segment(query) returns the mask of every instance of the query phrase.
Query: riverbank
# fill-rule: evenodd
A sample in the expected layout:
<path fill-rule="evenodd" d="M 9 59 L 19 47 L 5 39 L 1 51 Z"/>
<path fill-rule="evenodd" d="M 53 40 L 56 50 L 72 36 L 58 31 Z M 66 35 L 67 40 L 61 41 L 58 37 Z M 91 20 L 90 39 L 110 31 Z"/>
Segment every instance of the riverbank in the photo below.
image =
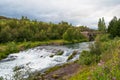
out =
<path fill-rule="evenodd" d="M 81 56 L 79 60 L 73 63 L 72 63 L 65 65 L 58 67 L 60 66 L 56 66 L 48 70 L 47 74 L 46 74 L 42 77 L 46 79 L 45 80 L 100 80 L 98 79 L 103 80 L 120 80 L 120 58 L 119 60 L 120 56 L 120 38 L 118 37 L 117 37 L 113 39 L 108 38 L 108 35 L 104 35 L 102 36 L 98 36 L 96 39 L 96 43 L 94 44 L 97 44 L 95 49 L 92 49 L 92 56 L 91 54 L 90 56 L 89 52 L 84 52 L 85 55 L 83 56 L 82 52 L 81 55 Z M 39 78 L 41 79 L 37 79 L 39 80 L 43 80 L 44 79 Z M 96 54 L 95 57 L 93 54 Z M 96 59 L 99 57 L 99 60 Z M 99 54 L 97 53 L 102 52 Z M 93 61 L 92 59 L 93 59 L 94 59 Z M 91 63 L 91 59 L 92 61 Z M 87 64 L 88 63 L 90 64 Z"/>
<path fill-rule="evenodd" d="M 83 42 L 88 40 L 73 41 L 59 40 L 50 40 L 48 41 L 41 41 L 43 42 L 39 41 L 33 42 L 32 41 L 26 42 L 11 42 L 0 44 L 0 60 L 6 58 L 9 54 L 14 53 L 25 50 L 31 48 L 44 45 L 56 45 L 56 46 L 68 44 L 77 43 Z"/>
<path fill-rule="evenodd" d="M 109 38 L 109 35 L 107 34 L 103 34 L 105 35 L 101 35 L 97 36 L 96 40 L 95 45 L 96 48 L 91 48 L 91 52 L 84 52 L 84 54 L 81 53 L 80 60 L 79 58 L 79 62 L 83 67 L 83 65 L 87 65 L 81 69 L 69 78 L 66 80 L 120 80 L 120 58 L 119 60 L 120 56 L 120 39 L 119 37 L 115 37 L 114 39 Z"/>
<path fill-rule="evenodd" d="M 73 63 L 69 63 L 57 68 L 54 68 L 54 70 L 51 71 L 43 77 L 47 80 L 65 80 L 69 77 L 70 77 L 78 71 L 81 67 L 77 62 L 71 62 Z M 51 70 L 50 68 L 49 70 Z M 52 68 L 52 69 L 53 69 L 53 68 Z"/>
<path fill-rule="evenodd" d="M 71 77 L 72 77 L 72 75 L 76 74 L 79 70 L 83 68 L 85 66 L 80 65 L 77 60 L 76 61 L 67 63 L 60 65 L 55 66 L 46 70 L 45 72 L 41 74 L 40 72 L 35 72 L 34 74 L 30 75 L 28 79 L 26 80 L 66 80 Z"/>

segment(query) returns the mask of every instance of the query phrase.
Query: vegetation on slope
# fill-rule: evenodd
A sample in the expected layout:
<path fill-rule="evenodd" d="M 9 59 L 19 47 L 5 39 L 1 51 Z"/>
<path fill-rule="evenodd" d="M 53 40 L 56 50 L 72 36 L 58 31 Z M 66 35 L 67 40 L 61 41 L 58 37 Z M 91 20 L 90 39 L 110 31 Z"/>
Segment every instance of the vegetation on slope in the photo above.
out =
<path fill-rule="evenodd" d="M 120 58 L 119 60 L 120 56 L 120 37 L 116 37 L 119 36 L 120 36 L 119 32 L 115 29 L 119 29 L 118 30 L 120 29 L 119 23 L 120 25 L 119 19 L 118 22 L 115 22 L 113 21 L 118 19 L 114 17 L 112 21 L 109 23 L 108 32 L 109 33 L 111 34 L 102 34 L 98 35 L 95 41 L 95 44 L 90 47 L 90 51 L 84 51 L 82 52 L 80 57 L 79 62 L 83 68 L 78 71 L 78 73 L 77 73 L 67 80 L 120 80 Z M 104 31 L 104 28 L 103 29 Z"/>
<path fill-rule="evenodd" d="M 100 43 L 101 41 L 100 48 L 101 54 L 99 56 L 97 55 L 96 56 L 92 54 L 95 54 L 95 53 L 88 52 L 84 51 L 81 55 L 83 56 L 80 56 L 80 61 L 79 59 L 80 65 L 82 62 L 82 65 L 87 65 L 82 69 L 80 70 L 78 74 L 76 74 L 71 78 L 69 79 L 72 80 L 76 80 L 80 79 L 85 80 L 87 79 L 92 80 L 118 80 L 120 79 L 119 75 L 120 76 L 120 51 L 119 46 L 120 48 L 120 38 L 116 38 L 113 40 L 108 39 L 110 38 L 105 39 L 107 38 L 102 38 L 107 35 L 103 35 L 105 36 L 100 36 L 99 39 Z M 108 41 L 102 41 L 103 39 L 106 40 Z M 98 52 L 96 49 L 96 55 Z M 84 53 L 84 57 L 83 55 Z"/>

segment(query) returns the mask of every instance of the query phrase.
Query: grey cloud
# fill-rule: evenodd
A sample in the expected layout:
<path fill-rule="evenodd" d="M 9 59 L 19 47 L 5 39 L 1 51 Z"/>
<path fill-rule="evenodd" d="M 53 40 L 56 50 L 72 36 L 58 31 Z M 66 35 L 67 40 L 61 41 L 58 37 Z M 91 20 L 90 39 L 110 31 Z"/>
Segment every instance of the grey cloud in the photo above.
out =
<path fill-rule="evenodd" d="M 113 16 L 117 16 L 120 17 L 120 10 L 119 12 L 120 6 L 120 0 L 86 0 L 1 0 L 0 3 L 0 15 L 3 15 L 13 17 L 18 17 L 18 18 L 23 15 L 31 18 L 40 20 L 48 22 L 50 21 L 53 22 L 67 21 L 75 25 L 85 25 L 93 28 L 97 26 L 97 22 L 100 17 L 105 17 L 107 24 Z"/>

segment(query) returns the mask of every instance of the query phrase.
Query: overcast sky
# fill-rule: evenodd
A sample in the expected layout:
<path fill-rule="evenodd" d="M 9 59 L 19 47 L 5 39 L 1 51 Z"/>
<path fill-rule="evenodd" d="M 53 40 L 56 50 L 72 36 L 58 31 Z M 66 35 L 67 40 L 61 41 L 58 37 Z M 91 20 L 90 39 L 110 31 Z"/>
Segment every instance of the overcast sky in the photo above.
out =
<path fill-rule="evenodd" d="M 66 21 L 73 24 L 74 25 L 85 25 L 89 27 L 93 28 L 97 27 L 97 23 L 99 18 L 104 17 L 107 24 L 114 16 L 120 17 L 120 0 L 0 0 L 0 15 L 10 17 L 19 18 L 23 15 L 24 16 L 26 16 L 32 19 L 36 19 L 41 21 L 50 22 L 55 22 Z"/>

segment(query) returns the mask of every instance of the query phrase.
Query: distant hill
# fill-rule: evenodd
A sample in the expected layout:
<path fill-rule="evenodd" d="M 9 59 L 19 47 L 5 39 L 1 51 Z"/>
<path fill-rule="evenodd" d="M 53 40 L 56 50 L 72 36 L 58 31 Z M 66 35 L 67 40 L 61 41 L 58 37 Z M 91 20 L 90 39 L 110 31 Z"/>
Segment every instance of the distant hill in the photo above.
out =
<path fill-rule="evenodd" d="M 0 16 L 0 19 L 12 19 L 4 16 Z"/>

